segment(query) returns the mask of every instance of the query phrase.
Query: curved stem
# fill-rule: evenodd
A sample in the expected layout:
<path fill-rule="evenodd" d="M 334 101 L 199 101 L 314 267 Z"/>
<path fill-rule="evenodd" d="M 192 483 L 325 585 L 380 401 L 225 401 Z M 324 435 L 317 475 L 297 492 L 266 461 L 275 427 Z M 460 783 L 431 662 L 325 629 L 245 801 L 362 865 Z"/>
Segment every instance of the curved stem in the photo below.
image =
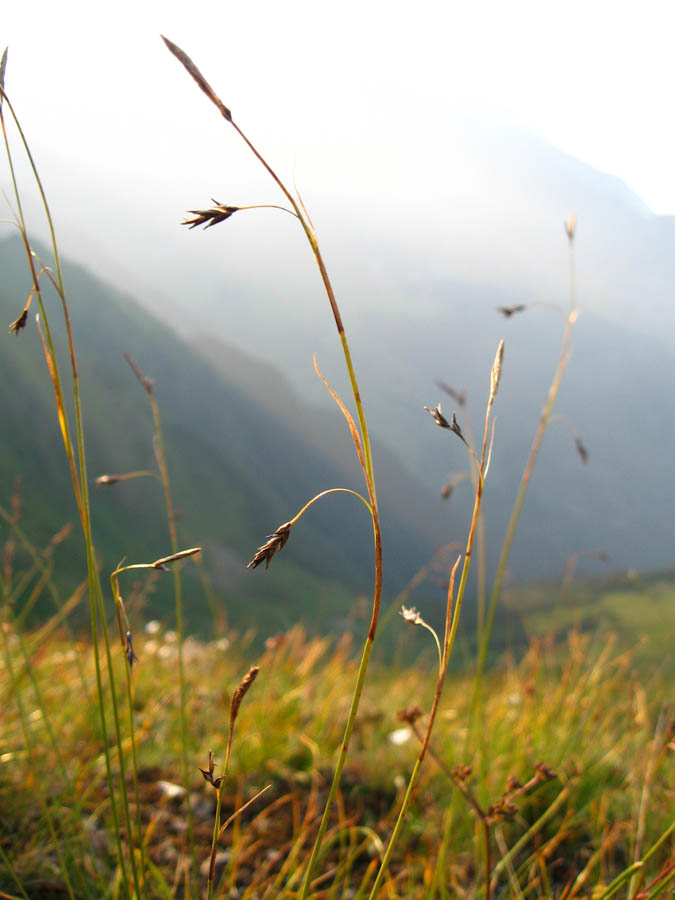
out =
<path fill-rule="evenodd" d="M 365 479 L 367 487 L 373 526 L 375 582 L 373 592 L 372 615 L 364 646 L 351 707 L 331 787 L 319 830 L 305 875 L 300 900 L 306 900 L 307 895 L 332 806 L 335 798 L 346 756 L 376 631 L 381 602 L 382 580 L 382 555 L 381 536 L 371 449 L 366 419 L 348 342 L 335 296 L 318 243 L 313 226 L 298 202 L 250 140 L 232 119 L 232 114 L 216 94 L 193 62 L 178 46 L 163 38 L 168 49 L 181 63 L 225 119 L 229 122 L 283 193 L 297 216 L 312 250 L 333 315 L 340 340 L 358 417 L 364 456 Z"/>
<path fill-rule="evenodd" d="M 294 517 L 290 520 L 289 525 L 295 524 L 308 509 L 316 502 L 329 494 L 338 493 L 344 493 L 352 495 L 358 498 L 366 507 L 372 516 L 372 508 L 366 499 L 359 493 L 351 489 L 343 488 L 332 488 L 319 493 L 306 503 Z"/>

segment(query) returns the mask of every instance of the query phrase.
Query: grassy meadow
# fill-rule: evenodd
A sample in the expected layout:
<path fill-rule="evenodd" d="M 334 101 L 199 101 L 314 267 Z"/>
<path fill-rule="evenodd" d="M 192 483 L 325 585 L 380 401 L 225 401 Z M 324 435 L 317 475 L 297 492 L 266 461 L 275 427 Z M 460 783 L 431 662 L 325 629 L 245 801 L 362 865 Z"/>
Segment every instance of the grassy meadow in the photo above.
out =
<path fill-rule="evenodd" d="M 330 493 L 347 495 L 372 524 L 372 594 L 357 632 L 319 636 L 295 625 L 261 641 L 250 629 L 229 630 L 214 609 L 212 640 L 188 635 L 186 612 L 202 549 L 182 542 L 171 465 L 153 381 L 128 359 L 152 421 L 154 468 L 106 476 L 122 482 L 151 476 L 161 487 L 163 554 L 151 560 L 128 556 L 113 570 L 103 569 L 95 546 L 90 491 L 95 475 L 87 467 L 81 383 L 67 292 L 47 198 L 17 114 L 4 90 L 5 54 L 0 67 L 0 115 L 10 176 L 13 222 L 23 243 L 32 286 L 10 327 L 20 342 L 25 328 L 37 329 L 35 368 L 49 383 L 82 543 L 82 583 L 63 597 L 54 583 L 64 531 L 36 547 L 22 530 L 20 492 L 2 510 L 0 685 L 3 712 L 0 745 L 0 898 L 228 898 L 268 900 L 446 900 L 450 898 L 574 898 L 648 900 L 672 891 L 675 884 L 674 718 L 670 648 L 664 623 L 673 595 L 666 581 L 620 583 L 603 591 L 568 580 L 560 587 L 503 592 L 509 554 L 539 450 L 569 359 L 576 317 L 573 217 L 565 224 L 570 260 L 570 296 L 560 349 L 492 581 L 485 570 L 483 491 L 489 475 L 504 354 L 503 341 L 485 364 L 485 416 L 483 432 L 472 436 L 461 415 L 427 407 L 430 438 L 459 441 L 467 455 L 475 503 L 459 551 L 436 562 L 432 576 L 443 578 L 445 619 L 437 630 L 411 605 L 417 580 L 400 596 L 401 661 L 387 661 L 372 652 L 393 603 L 383 592 L 382 530 L 369 430 L 347 334 L 310 215 L 246 135 L 190 57 L 165 38 L 167 48 L 270 177 L 282 210 L 294 217 L 311 251 L 342 350 L 351 396 L 340 398 L 314 362 L 351 439 L 363 487 L 326 489 L 286 514 L 251 551 L 250 568 L 284 567 L 284 544 L 301 538 L 294 525 Z M 13 161 L 18 154 L 28 161 L 53 241 L 48 265 L 31 244 Z M 493 661 L 494 628 L 504 604 L 521 620 L 530 643 Z M 476 570 L 476 653 L 458 667 L 463 604 L 474 602 L 469 572 Z M 174 608 L 161 621 L 148 617 L 147 600 L 157 577 L 172 583 Z M 216 204 L 187 214 L 186 226 L 218 226 L 246 208 Z M 57 320 L 64 343 L 54 344 L 52 326 Z M 30 617 L 35 606 L 48 610 L 37 624 Z M 419 582 L 430 573 L 422 559 Z"/>

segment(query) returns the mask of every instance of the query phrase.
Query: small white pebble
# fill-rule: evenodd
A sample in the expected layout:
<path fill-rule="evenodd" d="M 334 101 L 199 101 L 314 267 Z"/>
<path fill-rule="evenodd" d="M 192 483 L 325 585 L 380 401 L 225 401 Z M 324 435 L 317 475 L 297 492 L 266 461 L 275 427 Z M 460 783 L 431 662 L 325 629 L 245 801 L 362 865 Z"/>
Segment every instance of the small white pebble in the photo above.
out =
<path fill-rule="evenodd" d="M 185 788 L 177 784 L 162 780 L 157 782 L 157 784 L 163 794 L 170 800 L 179 799 L 183 798 L 185 796 L 186 792 Z"/>
<path fill-rule="evenodd" d="M 412 736 L 412 730 L 408 727 L 402 727 L 391 732 L 388 736 L 388 740 L 393 744 L 397 746 L 405 744 Z"/>

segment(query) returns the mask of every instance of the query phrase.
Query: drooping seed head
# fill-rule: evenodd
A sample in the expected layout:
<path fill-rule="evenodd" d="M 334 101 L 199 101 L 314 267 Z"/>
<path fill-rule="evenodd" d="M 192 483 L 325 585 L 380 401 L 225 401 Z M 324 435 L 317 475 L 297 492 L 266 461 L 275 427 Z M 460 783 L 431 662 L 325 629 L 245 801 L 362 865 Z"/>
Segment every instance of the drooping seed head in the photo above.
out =
<path fill-rule="evenodd" d="M 226 220 L 236 212 L 239 211 L 240 207 L 221 204 L 216 201 L 212 198 L 213 207 L 206 210 L 188 210 L 195 217 L 191 219 L 186 219 L 181 223 L 192 229 L 200 225 L 204 225 L 204 230 Z"/>
<path fill-rule="evenodd" d="M 586 464 L 588 461 L 588 452 L 586 447 L 583 443 L 580 437 L 577 435 L 575 438 L 575 446 L 582 463 Z"/>
<path fill-rule="evenodd" d="M 497 308 L 500 313 L 506 318 L 523 311 L 526 309 L 526 305 L 522 304 L 517 305 L 509 306 L 501 306 Z"/>
<path fill-rule="evenodd" d="M 265 561 L 267 569 L 271 560 L 277 551 L 281 551 L 285 545 L 289 537 L 292 523 L 290 521 L 278 527 L 274 533 L 268 537 L 268 540 L 258 548 L 252 560 L 248 563 L 247 568 L 255 568 Z"/>
<path fill-rule="evenodd" d="M 442 413 L 440 401 L 435 409 L 425 406 L 424 409 L 427 410 L 434 420 L 437 425 L 442 428 L 448 429 L 450 428 L 450 424 Z"/>
<path fill-rule="evenodd" d="M 130 669 L 132 669 L 134 662 L 138 661 L 138 657 L 135 653 L 133 645 L 132 632 L 127 630 L 125 638 L 125 653 Z"/>
<path fill-rule="evenodd" d="M 11 332 L 18 336 L 19 332 L 25 327 L 27 321 L 28 309 L 29 308 L 25 307 L 21 314 L 15 321 L 10 324 L 9 328 Z M 1 96 L 0 99 L 1 102 Z"/>

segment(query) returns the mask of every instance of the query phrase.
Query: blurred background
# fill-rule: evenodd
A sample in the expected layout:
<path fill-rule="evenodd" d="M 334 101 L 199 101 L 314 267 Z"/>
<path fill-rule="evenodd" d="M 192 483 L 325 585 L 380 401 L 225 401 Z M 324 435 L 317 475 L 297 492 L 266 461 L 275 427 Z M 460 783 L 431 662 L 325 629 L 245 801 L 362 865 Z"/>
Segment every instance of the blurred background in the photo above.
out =
<path fill-rule="evenodd" d="M 122 357 L 127 351 L 157 386 L 183 543 L 203 545 L 211 589 L 204 592 L 195 576 L 189 626 L 204 631 L 215 609 L 230 621 L 255 623 L 263 637 L 300 619 L 336 630 L 351 627 L 370 589 L 371 536 L 365 511 L 347 497 L 329 497 L 304 518 L 269 574 L 244 570 L 259 543 L 317 492 L 331 486 L 361 487 L 343 419 L 313 372 L 312 355 L 345 400 L 349 392 L 332 317 L 303 234 L 289 215 L 272 210 L 244 211 L 206 232 L 180 227 L 187 209 L 282 202 L 273 182 L 160 41 L 163 32 L 191 55 L 240 125 L 289 185 L 295 184 L 313 220 L 343 313 L 374 441 L 375 469 L 384 524 L 388 603 L 443 546 L 465 539 L 472 503 L 466 451 L 454 435 L 436 428 L 423 407 L 438 404 L 480 435 L 494 352 L 501 337 L 506 347 L 491 469 L 485 498 L 486 576 L 490 583 L 527 455 L 556 367 L 574 272 L 579 317 L 555 415 L 546 434 L 509 562 L 507 586 L 520 586 L 523 603 L 560 605 L 576 576 L 604 578 L 598 592 L 627 591 L 638 575 L 668 585 L 673 561 L 673 436 L 675 175 L 669 11 L 660 2 L 633 5 L 601 2 L 440 4 L 342 3 L 336 6 L 291 0 L 287 3 L 120 3 L 104 14 L 90 3 L 14 4 L 0 25 L 0 43 L 10 45 L 5 85 L 39 165 L 64 256 L 82 372 L 91 475 L 153 467 L 152 422 L 147 401 Z M 25 530 L 40 542 L 75 518 L 47 377 L 33 322 L 21 336 L 6 335 L 0 356 L 1 504 L 8 508 L 17 475 Z M 151 559 L 168 551 L 159 484 L 148 478 L 95 492 L 97 542 L 107 568 L 120 558 Z M 0 233 L 0 302 L 7 325 L 20 314 L 31 286 L 16 229 L 6 223 Z M 29 232 L 42 243 L 48 233 L 25 165 L 17 164 Z M 74 533 L 60 563 L 65 582 L 82 578 L 83 554 Z M 441 611 L 445 597 L 432 577 L 418 601 Z M 173 602 L 158 583 L 147 602 L 159 614 Z M 11 220 L 12 188 L 6 167 L 0 176 Z M 572 255 L 564 225 L 572 212 L 577 216 Z M 462 408 L 437 383 L 467 395 Z M 525 306 L 510 316 L 498 309 Z"/>

